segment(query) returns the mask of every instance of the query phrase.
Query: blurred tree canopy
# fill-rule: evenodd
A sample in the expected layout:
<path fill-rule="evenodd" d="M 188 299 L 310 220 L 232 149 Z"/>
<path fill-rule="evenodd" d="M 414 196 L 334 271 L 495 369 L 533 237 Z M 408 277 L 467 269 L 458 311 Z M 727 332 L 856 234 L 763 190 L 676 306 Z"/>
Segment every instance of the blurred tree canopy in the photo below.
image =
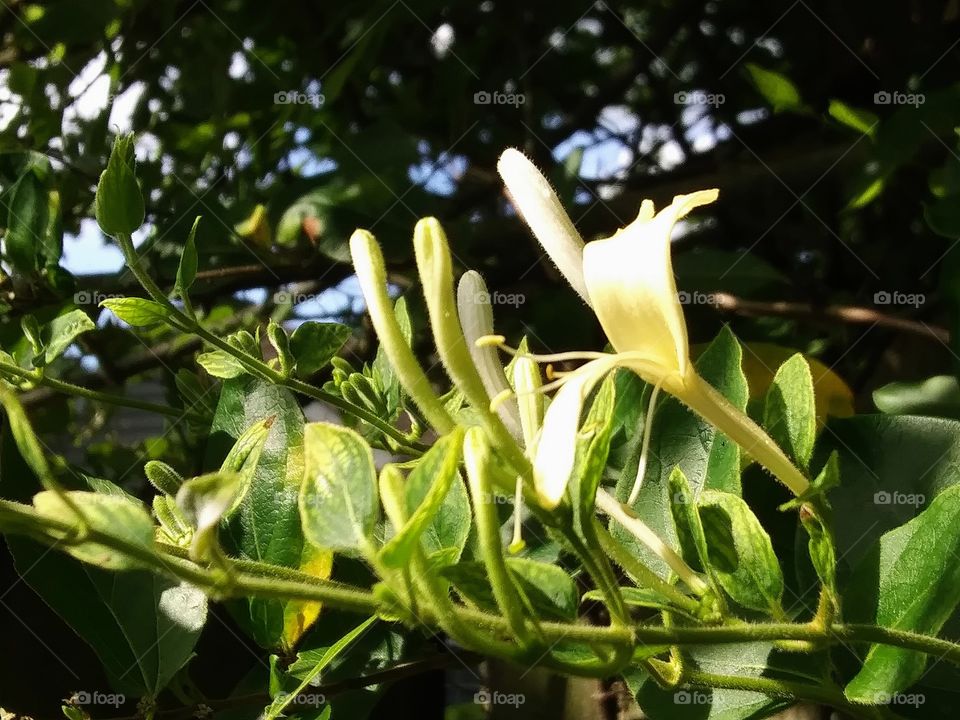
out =
<path fill-rule="evenodd" d="M 722 192 L 714 211 L 700 216 L 675 243 L 679 284 L 690 295 L 695 341 L 732 319 L 740 336 L 799 348 L 834 364 L 857 389 L 871 384 L 879 363 L 898 342 L 923 349 L 913 375 L 951 367 L 948 332 L 959 298 L 952 247 L 960 232 L 960 87 L 957 82 L 960 5 L 954 0 L 927 3 L 686 1 L 624 2 L 435 3 L 400 0 L 357 3 L 134 0 L 7 2 L 2 17 L 2 119 L 0 173 L 5 222 L 2 337 L 13 340 L 26 311 L 47 318 L 76 304 L 93 316 L 106 294 L 139 292 L 128 272 L 71 275 L 60 265 L 62 245 L 96 253 L 91 203 L 114 133 L 133 130 L 148 208 L 141 248 L 160 284 L 172 287 L 180 251 L 197 214 L 200 272 L 193 293 L 214 319 L 251 307 L 264 316 L 245 289 L 267 288 L 267 308 L 322 293 L 319 313 L 357 322 L 357 303 L 334 289 L 351 275 L 345 243 L 355 227 L 369 228 L 384 243 L 397 287 L 409 285 L 412 265 L 410 235 L 415 218 L 434 214 L 445 224 L 460 264 L 483 271 L 493 291 L 523 294 L 524 306 L 497 308 L 498 326 L 508 334 L 528 333 L 541 346 L 558 348 L 601 338 L 597 328 L 566 289 L 508 203 L 495 171 L 496 156 L 507 146 L 519 146 L 551 174 L 587 239 L 630 222 L 644 197 L 663 203 L 675 194 L 715 186 Z M 162 362 L 175 369 L 185 349 L 163 346 L 164 337 L 142 336 L 152 350 L 109 324 L 85 338 L 81 350 L 99 360 L 63 370 L 83 384 L 120 382 Z"/>

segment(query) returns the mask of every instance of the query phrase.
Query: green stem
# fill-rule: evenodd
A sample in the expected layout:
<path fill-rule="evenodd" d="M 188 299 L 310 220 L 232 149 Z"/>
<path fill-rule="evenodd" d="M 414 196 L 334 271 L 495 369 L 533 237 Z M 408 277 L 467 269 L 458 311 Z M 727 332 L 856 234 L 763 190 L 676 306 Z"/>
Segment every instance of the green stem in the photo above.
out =
<path fill-rule="evenodd" d="M 178 418 L 189 412 L 182 409 L 125 396 L 102 392 L 40 374 L 0 361 L 0 373 L 12 375 L 29 381 L 39 386 L 44 386 L 61 393 L 112 405 L 137 409 Z"/>
<path fill-rule="evenodd" d="M 823 628 L 807 623 L 743 623 L 738 625 L 693 627 L 630 626 L 594 626 L 577 623 L 543 622 L 540 627 L 547 641 L 566 640 L 591 644 L 621 645 L 632 648 L 642 645 L 680 645 L 729 644 L 760 641 L 797 640 L 825 643 L 877 643 L 921 652 L 960 665 L 960 644 L 927 635 L 863 624 L 836 624 Z M 231 561 L 236 572 L 229 588 L 230 595 L 323 602 L 330 606 L 370 615 L 378 610 L 378 601 L 372 592 L 291 570 L 275 569 L 271 572 L 262 571 L 260 564 L 247 561 Z M 222 575 L 182 557 L 182 549 L 171 550 L 168 545 L 144 546 L 99 528 L 89 527 L 86 541 L 107 546 L 129 556 L 155 572 L 176 577 L 215 591 L 221 589 Z M 27 534 L 50 545 L 67 546 L 78 541 L 69 536 L 77 529 L 75 524 L 39 514 L 32 506 L 0 499 L 0 532 Z M 455 605 L 452 609 L 459 623 L 489 630 L 505 635 L 510 632 L 506 618 Z M 425 623 L 436 622 L 430 616 L 422 618 Z"/>
<path fill-rule="evenodd" d="M 687 670 L 682 673 L 680 684 L 697 687 L 716 688 L 757 692 L 772 697 L 781 697 L 827 705 L 858 717 L 871 718 L 885 717 L 882 709 L 854 704 L 847 700 L 840 689 L 831 685 L 815 685 L 762 677 L 750 677 L 726 675 L 695 670 Z"/>
<path fill-rule="evenodd" d="M 415 455 L 421 454 L 425 447 L 417 443 L 411 444 L 402 432 L 375 414 L 336 395 L 331 394 L 302 381 L 287 377 L 267 364 L 241 352 L 220 337 L 209 331 L 170 302 L 166 295 L 140 264 L 140 260 L 129 236 L 119 233 L 116 238 L 131 272 L 154 301 L 162 305 L 170 312 L 176 323 L 215 347 L 231 355 L 250 373 L 275 384 L 324 402 L 349 413 L 375 427 L 398 443 L 399 450 Z"/>

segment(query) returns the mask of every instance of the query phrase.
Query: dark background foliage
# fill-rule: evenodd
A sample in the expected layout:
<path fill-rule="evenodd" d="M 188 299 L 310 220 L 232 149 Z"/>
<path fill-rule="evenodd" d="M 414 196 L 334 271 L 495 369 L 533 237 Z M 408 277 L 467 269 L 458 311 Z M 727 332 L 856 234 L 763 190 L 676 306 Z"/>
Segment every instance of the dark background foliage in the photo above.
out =
<path fill-rule="evenodd" d="M 172 286 L 181 247 L 197 214 L 200 271 L 193 299 L 226 328 L 249 326 L 297 299 L 323 298 L 310 312 L 337 317 L 359 328 L 348 350 L 369 358 L 371 345 L 348 281 L 346 242 L 355 227 L 372 229 L 383 245 L 397 287 L 415 284 L 410 239 L 416 218 L 435 214 L 444 224 L 461 267 L 482 270 L 492 291 L 522 296 L 524 304 L 496 307 L 498 329 L 515 339 L 525 332 L 539 349 L 597 346 L 603 336 L 512 212 L 494 168 L 503 147 L 520 147 L 551 175 L 586 238 L 609 233 L 632 219 L 643 197 L 666 203 L 674 194 L 719 186 L 721 201 L 698 216 L 676 243 L 677 282 L 696 299 L 688 311 L 694 341 L 708 340 L 725 321 L 746 341 L 776 342 L 817 356 L 850 384 L 862 409 L 871 409 L 870 391 L 890 379 L 910 380 L 953 370 L 959 295 L 955 243 L 960 233 L 959 85 L 960 7 L 955 0 L 904 3 L 789 1 L 513 2 L 450 3 L 378 0 L 362 3 L 135 0 L 94 0 L 27 3 L 7 0 L 0 15 L 0 86 L 4 125 L 0 133 L 0 217 L 15 225 L 14 183 L 28 171 L 60 200 L 49 229 L 23 241 L 8 234 L 4 243 L 0 343 L 10 351 L 26 312 L 45 319 L 74 304 L 98 319 L 98 298 L 139 292 L 128 272 L 73 274 L 60 265 L 61 243 L 98 253 L 90 203 L 119 122 L 139 134 L 138 169 L 147 201 L 149 265 L 163 287 Z M 5 566 L 0 591 L 1 653 L 24 661 L 3 674 L 0 692 L 28 710 L 52 714 L 49 698 L 68 693 L 77 681 L 63 668 L 79 666 L 94 676 L 98 664 Z M 195 437 L 185 430 L 162 434 L 123 415 L 107 418 L 41 390 L 29 397 L 32 419 L 80 464 L 136 486 L 144 459 L 173 456 L 196 465 Z M 62 376 L 89 387 L 115 387 L 131 381 L 155 396 L 173 392 L 170 369 L 193 368 L 196 346 L 154 333 L 132 334 L 102 321 L 57 368 Z M 110 77 L 105 108 L 78 116 L 70 106 L 102 72 Z M 48 666 L 42 689 L 24 682 L 34 664 Z M 133 109 L 129 122 L 112 111 L 115 103 Z"/>

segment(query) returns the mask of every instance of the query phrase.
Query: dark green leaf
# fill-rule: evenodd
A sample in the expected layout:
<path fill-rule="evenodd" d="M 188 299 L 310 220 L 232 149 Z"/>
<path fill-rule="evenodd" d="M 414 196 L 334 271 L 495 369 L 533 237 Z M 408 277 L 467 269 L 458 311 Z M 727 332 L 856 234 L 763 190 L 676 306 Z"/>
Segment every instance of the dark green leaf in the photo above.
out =
<path fill-rule="evenodd" d="M 328 577 L 332 566 L 331 554 L 316 549 L 304 541 L 297 504 L 297 499 L 304 476 L 303 414 L 295 398 L 285 389 L 251 377 L 224 381 L 213 425 L 207 468 L 218 468 L 247 429 L 275 417 L 257 463 L 252 483 L 239 511 L 229 524 L 229 535 L 221 540 L 230 543 L 232 551 L 242 557 L 301 570 L 319 577 Z M 250 598 L 230 605 L 234 616 L 262 647 L 289 649 L 315 621 L 320 610 L 320 603 Z"/>
<path fill-rule="evenodd" d="M 904 525 L 883 535 L 871 555 L 871 561 L 863 564 L 855 579 L 847 606 L 853 620 L 928 635 L 936 635 L 960 602 L 960 486 L 955 485 L 940 493 L 922 513 Z M 853 701 L 872 704 L 885 703 L 894 694 L 906 690 L 923 675 L 928 658 L 922 653 L 886 645 L 872 645 L 861 670 L 845 689 L 846 696 Z"/>
<path fill-rule="evenodd" d="M 676 466 L 680 468 L 695 495 L 705 487 L 740 494 L 740 450 L 736 444 L 673 398 L 661 399 L 656 411 L 649 450 L 649 457 L 642 487 L 633 508 L 636 514 L 674 549 L 679 550 L 670 504 L 669 478 Z M 742 349 L 730 330 L 725 327 L 698 358 L 696 366 L 701 376 L 739 409 L 746 411 L 749 390 L 741 367 Z M 616 539 L 625 544 L 651 568 L 666 578 L 667 568 L 664 562 L 614 522 L 609 529 Z M 618 499 L 625 502 L 635 481 L 636 463 L 624 468 L 616 489 Z"/>
<path fill-rule="evenodd" d="M 769 536 L 748 506 L 742 499 L 732 494 L 706 489 L 698 500 L 699 510 L 710 558 L 711 572 L 725 591 L 735 602 L 744 607 L 782 617 L 783 613 L 780 604 L 784 589 L 783 576 Z"/>
<path fill-rule="evenodd" d="M 290 339 L 290 351 L 296 361 L 296 372 L 301 377 L 309 377 L 328 365 L 332 358 L 338 353 L 353 332 L 348 326 L 336 323 L 308 321 L 301 324 L 293 333 Z"/>

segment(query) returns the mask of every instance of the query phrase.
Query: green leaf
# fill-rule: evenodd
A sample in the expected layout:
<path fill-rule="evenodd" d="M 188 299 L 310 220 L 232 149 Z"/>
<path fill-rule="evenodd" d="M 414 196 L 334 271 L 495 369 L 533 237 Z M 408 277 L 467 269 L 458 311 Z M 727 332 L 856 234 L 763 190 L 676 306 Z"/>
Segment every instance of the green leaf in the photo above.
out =
<path fill-rule="evenodd" d="M 679 543 L 684 558 L 688 564 L 705 572 L 710 570 L 711 566 L 706 537 L 697 506 L 697 500 L 680 468 L 676 466 L 670 476 L 668 483 L 671 501 L 671 510 Z"/>
<path fill-rule="evenodd" d="M 956 419 L 960 418 L 960 385 L 956 376 L 950 375 L 937 375 L 921 381 L 903 382 L 892 382 L 873 391 L 873 402 L 882 413 L 902 415 L 926 415 Z"/>
<path fill-rule="evenodd" d="M 837 452 L 842 483 L 831 491 L 829 497 L 834 516 L 843 520 L 832 525 L 838 560 L 847 571 L 841 574 L 841 590 L 845 593 L 843 578 L 858 567 L 882 534 L 899 526 L 913 518 L 941 492 L 958 482 L 957 469 L 960 465 L 960 422 L 936 418 L 884 415 L 863 415 L 830 421 L 818 442 L 816 467 L 822 467 L 831 453 Z"/>
<path fill-rule="evenodd" d="M 597 490 L 604 475 L 609 453 L 615 417 L 616 392 L 616 376 L 612 372 L 604 380 L 596 394 L 576 439 L 577 444 L 574 467 L 567 489 L 574 512 L 574 523 L 582 534 L 593 523 Z"/>
<path fill-rule="evenodd" d="M 305 428 L 305 472 L 299 504 L 305 537 L 315 546 L 354 556 L 364 555 L 371 550 L 379 510 L 376 473 L 371 448 L 361 436 L 348 428 L 327 423 L 308 423 Z"/>
<path fill-rule="evenodd" d="M 18 567 L 25 581 L 92 648 L 102 663 L 111 684 L 115 689 L 132 697 L 146 696 L 156 697 L 172 678 L 191 658 L 207 616 L 207 600 L 202 590 L 185 583 L 179 583 L 147 571 L 120 572 L 101 570 L 58 553 L 49 553 L 47 548 L 19 538 L 8 538 Z"/>
<path fill-rule="evenodd" d="M 218 472 L 207 474 L 192 478 L 183 483 L 176 495 L 177 505 L 194 530 L 190 554 L 192 559 L 199 561 L 209 560 L 221 554 L 217 543 L 217 527 L 243 500 L 245 489 L 241 476 L 236 473 Z"/>
<path fill-rule="evenodd" d="M 572 620 L 577 616 L 578 596 L 575 584 L 569 574 L 558 566 L 522 558 L 507 557 L 505 561 L 519 595 L 530 613 L 540 617 L 561 620 Z M 470 561 L 444 567 L 441 572 L 465 599 L 485 611 L 498 612 L 497 602 L 491 589 L 484 563 Z"/>
<path fill-rule="evenodd" d="M 627 606 L 646 608 L 661 611 L 666 611 L 677 614 L 683 615 L 693 620 L 700 621 L 695 615 L 690 614 L 688 610 L 678 607 L 672 603 L 670 599 L 649 588 L 640 588 L 628 586 L 618 588 Z M 604 597 L 601 591 L 591 590 L 583 595 L 583 601 L 604 602 Z"/>
<path fill-rule="evenodd" d="M 200 219 L 199 215 L 194 221 L 183 248 L 178 266 L 174 290 L 177 295 L 183 298 L 195 280 L 198 264 L 198 259 L 195 238 Z"/>
<path fill-rule="evenodd" d="M 828 109 L 829 115 L 839 122 L 859 132 L 870 136 L 874 136 L 879 119 L 877 115 L 869 111 L 852 107 L 837 99 L 832 99 L 829 104 Z"/>
<path fill-rule="evenodd" d="M 377 619 L 376 616 L 367 619 L 351 630 L 326 650 L 311 670 L 304 674 L 301 681 L 292 693 L 281 692 L 265 710 L 263 716 L 264 720 L 275 720 L 296 697 L 335 659 L 367 631 Z"/>
<path fill-rule="evenodd" d="M 191 657 L 206 618 L 207 602 L 203 592 L 187 584 L 181 584 L 151 572 L 139 570 L 115 571 L 102 570 L 26 538 L 9 536 L 5 540 L 12 554 L 21 578 L 92 648 L 103 664 L 111 686 L 131 697 L 156 696 Z M 31 495 L 38 481 L 12 442 L 9 428 L 4 428 L 2 445 L 3 474 L 0 478 L 5 496 L 19 499 Z"/>
<path fill-rule="evenodd" d="M 816 410 L 812 375 L 805 359 L 798 353 L 785 362 L 777 371 L 766 396 L 763 425 L 772 438 L 802 470 L 808 470 L 816 435 Z"/>
<path fill-rule="evenodd" d="M 48 229 L 49 219 L 49 200 L 48 193 L 43 183 L 33 169 L 29 169 L 12 188 L 8 206 L 7 230 L 4 240 L 5 255 L 14 269 L 26 275 L 32 274 L 38 270 L 38 257 L 41 245 Z"/>
<path fill-rule="evenodd" d="M 44 364 L 49 364 L 58 357 L 82 334 L 96 328 L 95 323 L 81 310 L 75 309 L 58 316 L 44 326 L 41 335 L 44 346 Z"/>
<path fill-rule="evenodd" d="M 680 550 L 671 511 L 669 479 L 675 467 L 680 467 L 695 496 L 706 487 L 740 495 L 740 451 L 738 446 L 708 423 L 673 398 L 664 398 L 656 410 L 649 451 L 649 457 L 642 487 L 633 508 L 634 512 L 669 545 L 676 550 Z M 726 326 L 697 359 L 696 366 L 700 375 L 740 410 L 746 411 L 748 396 L 747 382 L 741 367 L 742 349 L 735 336 Z M 623 543 L 647 565 L 666 578 L 669 569 L 662 560 L 637 541 L 617 523 L 612 523 L 609 530 L 619 542 Z M 617 498 L 624 502 L 628 497 L 636 477 L 636 462 L 624 467 L 616 488 Z"/>
<path fill-rule="evenodd" d="M 149 515 L 140 503 L 125 497 L 80 491 L 72 491 L 65 494 L 78 506 L 90 528 L 119 536 L 129 544 L 148 552 L 153 552 L 153 524 Z M 90 541 L 86 541 L 74 544 L 65 544 L 60 547 L 79 560 L 99 566 L 106 569 L 121 570 L 138 567 L 139 563 L 133 558 L 113 548 Z M 34 496 L 34 506 L 41 515 L 74 525 L 79 524 L 76 515 L 59 494 L 53 491 L 44 491 Z"/>
<path fill-rule="evenodd" d="M 745 65 L 750 80 L 775 112 L 790 110 L 797 110 L 803 107 L 799 91 L 792 81 L 784 75 L 761 67 L 751 62 Z"/>
<path fill-rule="evenodd" d="M 225 517 L 229 518 L 239 507 L 253 482 L 262 452 L 276 417 L 270 416 L 264 420 L 256 422 L 247 429 L 237 440 L 220 467 L 220 473 L 236 474 L 240 485 L 238 496 L 225 513 Z"/>
<path fill-rule="evenodd" d="M 382 347 L 378 347 L 377 353 L 371 366 L 371 377 L 386 400 L 388 416 L 392 418 L 400 406 L 401 387 L 399 381 L 387 356 Z M 394 305 L 394 313 L 402 334 L 408 345 L 412 345 L 412 327 L 405 298 L 401 296 Z"/>
<path fill-rule="evenodd" d="M 791 701 L 769 697 L 761 693 L 742 690 L 681 687 L 669 690 L 662 688 L 646 673 L 636 668 L 624 673 L 624 679 L 648 720 L 752 720 L 768 717 L 790 705 Z M 807 657 L 781 655 L 770 643 L 756 642 L 729 645 L 691 646 L 684 650 L 684 663 L 703 672 L 752 678 L 772 676 L 788 680 L 822 683 L 822 676 L 805 668 L 812 663 Z"/>
<path fill-rule="evenodd" d="M 289 339 L 285 331 L 281 325 L 272 320 L 268 323 L 267 334 L 269 341 L 276 353 L 281 373 L 285 377 L 289 377 L 294 365 L 294 360 L 290 352 Z"/>
<path fill-rule="evenodd" d="M 699 512 L 706 539 L 712 573 L 728 595 L 742 607 L 773 614 L 776 618 L 782 616 L 781 601 L 784 589 L 783 576 L 769 536 L 748 506 L 742 499 L 732 494 L 706 489 L 699 497 Z"/>
<path fill-rule="evenodd" d="M 127 297 L 129 298 L 113 298 L 102 301 L 100 305 L 109 310 L 121 320 L 134 327 L 143 327 L 165 322 L 170 316 L 169 310 L 164 306 L 154 301 L 141 298 Z"/>
<path fill-rule="evenodd" d="M 121 135 L 116 137 L 106 168 L 101 175 L 96 192 L 95 201 L 95 213 L 99 226 L 104 233 L 114 237 L 121 234 L 130 235 L 142 225 L 145 215 L 144 200 L 136 178 L 134 146 L 134 139 L 132 135 Z"/>
<path fill-rule="evenodd" d="M 420 459 L 404 485 L 407 522 L 380 550 L 380 557 L 387 567 L 398 568 L 407 564 L 416 545 L 429 526 L 436 527 L 435 522 L 454 483 L 464 484 L 457 471 L 461 456 L 463 437 L 463 428 L 458 428 L 437 441 L 429 451 Z M 457 534 L 463 537 L 443 538 L 434 537 L 426 549 L 429 553 L 444 547 L 459 546 L 461 550 L 469 532 L 469 521 L 464 532 Z"/>
<path fill-rule="evenodd" d="M 231 379 L 236 378 L 247 372 L 244 367 L 235 356 L 222 350 L 214 350 L 197 355 L 197 362 L 210 376 L 225 379 Z"/>
<path fill-rule="evenodd" d="M 295 329 L 290 339 L 290 351 L 296 362 L 296 374 L 301 377 L 309 377 L 328 365 L 332 359 L 340 350 L 352 334 L 351 327 L 337 323 L 307 321 Z"/>
<path fill-rule="evenodd" d="M 936 635 L 960 602 L 960 485 L 955 485 L 941 492 L 922 513 L 904 525 L 883 535 L 871 554 L 871 559 L 856 576 L 847 607 L 853 621 L 867 622 L 885 627 L 929 635 Z M 907 689 L 922 676 L 927 662 L 926 654 L 885 645 L 872 645 L 862 668 L 845 689 L 845 695 L 853 701 L 873 704 L 886 702 L 891 695 Z"/>
<path fill-rule="evenodd" d="M 295 569 L 323 578 L 329 577 L 332 566 L 331 554 L 318 550 L 304 540 L 297 501 L 304 474 L 303 414 L 296 399 L 288 390 L 250 376 L 224 381 L 214 419 L 206 463 L 208 469 L 220 467 L 241 436 L 254 425 L 274 418 L 258 460 L 251 485 L 236 516 L 228 523 L 228 534 L 221 533 L 221 540 L 233 554 L 246 558 Z M 320 611 L 320 603 L 304 601 L 286 601 L 250 598 L 228 605 L 236 620 L 262 647 L 288 651 L 314 623 Z"/>

